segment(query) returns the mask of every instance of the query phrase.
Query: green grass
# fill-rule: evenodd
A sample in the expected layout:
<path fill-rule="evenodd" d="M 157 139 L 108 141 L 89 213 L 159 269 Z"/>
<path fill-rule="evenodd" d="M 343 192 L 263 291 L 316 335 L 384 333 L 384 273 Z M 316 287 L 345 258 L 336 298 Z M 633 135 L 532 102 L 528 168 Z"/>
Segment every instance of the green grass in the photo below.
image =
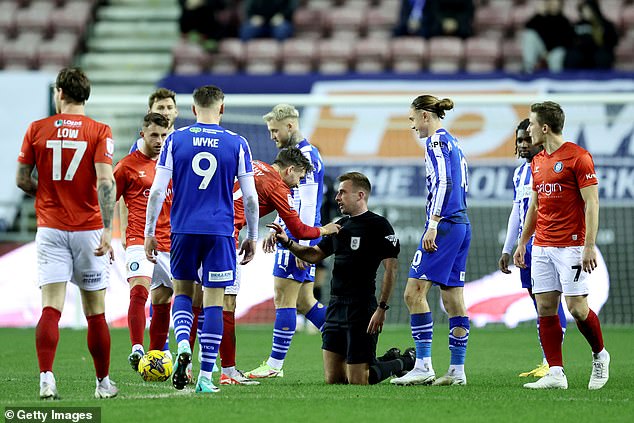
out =
<path fill-rule="evenodd" d="M 323 381 L 320 341 L 319 336 L 297 333 L 285 364 L 285 378 L 263 381 L 260 386 L 223 386 L 219 394 L 195 395 L 192 390 L 175 391 L 169 383 L 145 383 L 128 367 L 129 339 L 126 330 L 112 330 L 111 375 L 120 388 L 120 397 L 110 400 L 94 400 L 94 373 L 83 330 L 62 330 L 54 368 L 61 400 L 54 406 L 102 406 L 102 422 L 123 422 L 138 420 L 143 422 L 252 421 L 304 422 L 379 421 L 391 422 L 434 421 L 488 422 L 497 421 L 546 422 L 631 421 L 634 414 L 634 363 L 630 358 L 634 345 L 634 330 L 630 328 L 604 328 L 604 337 L 612 357 L 610 381 L 601 391 L 587 391 L 587 384 L 591 368 L 589 348 L 576 328 L 572 324 L 565 340 L 564 357 L 569 386 L 568 391 L 531 391 L 521 388 L 525 379 L 517 377 L 518 373 L 531 369 L 540 359 L 534 327 L 524 326 L 511 330 L 501 327 L 471 330 L 467 359 L 468 387 L 395 387 L 386 382 L 375 386 L 326 386 Z M 38 400 L 38 373 L 33 329 L 0 329 L 0 337 L 3 341 L 1 366 L 0 403 L 4 406 L 51 406 Z M 272 326 L 238 326 L 238 368 L 251 370 L 269 355 Z M 385 329 L 379 343 L 378 354 L 393 346 L 406 347 L 412 344 L 408 327 L 393 326 Z M 433 346 L 434 364 L 437 374 L 445 373 L 449 359 L 445 327 L 436 327 Z"/>

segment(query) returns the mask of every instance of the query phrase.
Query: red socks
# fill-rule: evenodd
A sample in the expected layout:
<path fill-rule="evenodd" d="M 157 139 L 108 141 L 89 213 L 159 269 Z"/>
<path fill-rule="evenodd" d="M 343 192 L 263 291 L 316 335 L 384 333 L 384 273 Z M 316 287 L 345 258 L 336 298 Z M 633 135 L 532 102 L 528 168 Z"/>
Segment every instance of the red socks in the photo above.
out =
<path fill-rule="evenodd" d="M 130 291 L 130 300 L 128 312 L 128 326 L 132 345 L 138 344 L 143 345 L 144 343 L 144 334 L 146 323 L 145 306 L 148 296 L 148 291 L 143 285 L 135 285 Z"/>
<path fill-rule="evenodd" d="M 563 367 L 562 350 L 562 346 L 563 336 L 561 324 L 558 315 L 551 316 L 539 317 L 539 334 L 544 354 L 550 367 L 555 366 Z"/>
<path fill-rule="evenodd" d="M 223 335 L 219 349 L 221 360 L 221 364 L 223 368 L 236 366 L 236 347 L 235 324 L 235 312 L 223 311 L 223 323 L 224 327 L 223 331 Z"/>
<path fill-rule="evenodd" d="M 593 353 L 598 353 L 604 349 L 604 345 L 600 323 L 597 315 L 590 309 L 585 321 L 576 321 L 577 326 L 592 348 Z"/>
<path fill-rule="evenodd" d="M 59 321 L 61 317 L 61 312 L 54 308 L 50 307 L 46 307 L 42 310 L 42 314 L 36 328 L 36 348 L 39 364 L 40 372 L 52 371 L 52 368 L 59 339 Z"/>
<path fill-rule="evenodd" d="M 199 315 L 203 312 L 202 307 L 197 307 L 193 306 L 192 308 L 193 318 L 189 341 L 191 350 L 193 351 L 195 347 L 196 335 L 197 337 L 198 319 Z"/>
<path fill-rule="evenodd" d="M 87 316 L 88 329 L 87 334 L 87 338 L 88 348 L 93 358 L 97 378 L 101 379 L 109 375 L 110 352 L 111 342 L 109 330 L 105 318 L 105 314 L 96 314 L 98 315 Z"/>
<path fill-rule="evenodd" d="M 150 350 L 163 350 L 169 331 L 171 303 L 167 303 L 165 304 L 152 304 L 153 312 L 149 331 L 150 333 Z"/>

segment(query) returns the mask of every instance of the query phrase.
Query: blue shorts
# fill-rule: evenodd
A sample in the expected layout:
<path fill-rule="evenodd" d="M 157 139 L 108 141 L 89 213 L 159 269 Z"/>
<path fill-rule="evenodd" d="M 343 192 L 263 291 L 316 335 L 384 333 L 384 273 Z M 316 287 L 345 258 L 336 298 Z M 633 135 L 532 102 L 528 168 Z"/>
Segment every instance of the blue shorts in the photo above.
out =
<path fill-rule="evenodd" d="M 524 269 L 520 268 L 520 276 L 522 288 L 528 289 L 532 289 L 531 272 L 531 268 L 532 246 L 533 239 L 532 237 L 528 243 L 527 242 L 526 248 L 526 252 L 524 257 L 525 261 L 527 267 Z"/>
<path fill-rule="evenodd" d="M 190 280 L 194 281 L 198 279 L 198 270 L 202 265 L 202 282 L 204 287 L 221 288 L 233 285 L 236 271 L 236 258 L 235 241 L 232 236 L 223 236 L 199 234 L 171 234 L 171 251 L 170 264 L 173 278 L 180 280 Z"/>
<path fill-rule="evenodd" d="M 470 224 L 458 223 L 441 220 L 437 229 L 437 236 L 435 241 L 438 248 L 435 252 L 428 252 L 423 249 L 423 237 L 421 241 L 410 266 L 409 278 L 428 280 L 435 284 L 451 287 L 463 287 L 465 280 L 466 264 L 471 238 Z"/>
<path fill-rule="evenodd" d="M 301 270 L 297 268 L 296 264 L 295 257 L 289 250 L 282 247 L 278 244 L 276 249 L 274 267 L 273 272 L 273 276 L 276 277 L 288 279 L 292 279 L 298 282 L 314 282 L 315 272 L 315 265 L 311 264 L 307 269 Z"/>

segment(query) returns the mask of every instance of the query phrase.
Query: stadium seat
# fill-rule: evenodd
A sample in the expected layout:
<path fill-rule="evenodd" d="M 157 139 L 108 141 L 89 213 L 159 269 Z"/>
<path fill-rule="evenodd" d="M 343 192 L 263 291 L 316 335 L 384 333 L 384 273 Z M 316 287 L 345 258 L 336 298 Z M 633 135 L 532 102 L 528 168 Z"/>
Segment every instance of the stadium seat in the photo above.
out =
<path fill-rule="evenodd" d="M 621 31 L 623 4 L 623 0 L 601 0 L 601 9 L 605 17 L 612 22 L 616 26 L 618 31 Z"/>
<path fill-rule="evenodd" d="M 479 35 L 494 33 L 500 39 L 501 35 L 505 34 L 512 24 L 512 19 L 510 3 L 494 3 L 486 6 L 477 8 L 475 13 L 474 24 L 475 33 Z M 503 5 L 508 5 L 508 7 Z"/>
<path fill-rule="evenodd" d="M 72 33 L 64 32 L 60 32 L 55 34 L 52 38 L 39 44 L 37 48 L 37 60 L 39 68 L 60 68 L 72 64 L 73 58 L 79 44 L 79 37 Z"/>
<path fill-rule="evenodd" d="M 50 29 L 52 13 L 55 7 L 54 2 L 42 1 L 38 1 L 30 4 L 30 6 L 26 8 L 18 9 L 15 16 L 15 23 L 19 31 L 26 30 L 30 30 L 39 31 L 44 34 Z"/>
<path fill-rule="evenodd" d="M 503 41 L 502 48 L 502 67 L 504 71 L 511 73 L 516 73 L 521 72 L 523 68 L 523 64 L 521 43 L 519 37 L 518 38 L 514 38 Z"/>
<path fill-rule="evenodd" d="M 278 41 L 271 39 L 255 39 L 246 43 L 245 70 L 247 73 L 260 74 L 265 74 L 276 73 L 281 52 L 281 48 Z"/>
<path fill-rule="evenodd" d="M 284 73 L 295 74 L 303 74 L 311 72 L 314 66 L 314 58 L 317 54 L 316 50 L 316 41 L 311 39 L 299 39 L 298 38 L 286 40 L 282 46 L 282 70 Z"/>
<path fill-rule="evenodd" d="M 12 34 L 15 29 L 15 18 L 17 11 L 18 6 L 16 2 L 8 1 L 4 2 L 0 2 L 0 33 Z"/>
<path fill-rule="evenodd" d="M 465 40 L 465 70 L 468 72 L 480 73 L 485 72 L 492 72 L 498 69 L 501 53 L 501 49 L 499 41 L 488 38 L 473 37 Z"/>
<path fill-rule="evenodd" d="M 375 38 L 384 38 L 384 34 L 391 35 L 393 29 L 396 25 L 398 20 L 398 13 L 395 13 L 392 9 L 381 7 L 368 8 L 366 22 L 368 37 Z"/>
<path fill-rule="evenodd" d="M 218 47 L 218 54 L 222 54 L 225 59 L 231 61 L 233 65 L 237 68 L 241 67 L 244 61 L 245 51 L 244 43 L 240 39 L 234 38 L 228 38 L 220 40 Z"/>
<path fill-rule="evenodd" d="M 322 14 L 324 25 L 332 38 L 347 39 L 354 40 L 364 33 L 366 24 L 366 12 L 365 8 L 359 9 L 351 7 L 342 7 L 340 8 L 333 8 Z"/>
<path fill-rule="evenodd" d="M 429 40 L 429 71 L 433 73 L 452 73 L 457 72 L 462 69 L 464 56 L 464 45 L 461 39 L 453 37 L 434 37 Z"/>
<path fill-rule="evenodd" d="M 172 49 L 175 73 L 180 73 L 177 69 L 203 68 L 206 64 L 208 56 L 204 49 L 199 44 L 191 42 L 187 40 L 181 39 L 176 43 Z"/>
<path fill-rule="evenodd" d="M 352 61 L 353 48 L 351 44 L 343 42 L 337 39 L 327 39 L 319 42 L 318 49 L 318 61 L 317 66 L 319 72 L 327 74 L 338 74 L 348 72 Z"/>
<path fill-rule="evenodd" d="M 413 73 L 421 71 L 425 64 L 426 46 L 426 42 L 423 38 L 417 37 L 398 37 L 391 40 L 392 62 L 392 70 L 397 73 Z"/>
<path fill-rule="evenodd" d="M 614 69 L 621 71 L 626 71 L 630 72 L 634 71 L 634 33 L 626 38 L 621 39 L 616 49 L 615 54 L 615 64 Z"/>
<path fill-rule="evenodd" d="M 634 3 L 626 6 L 622 9 L 621 16 L 620 25 L 622 29 L 623 37 L 626 38 L 631 38 L 634 34 Z"/>
<path fill-rule="evenodd" d="M 390 57 L 390 44 L 388 40 L 384 39 L 370 39 L 369 38 L 359 40 L 355 46 L 355 68 L 358 73 L 377 73 L 385 71 Z"/>
<path fill-rule="evenodd" d="M 307 38 L 316 39 L 321 37 L 323 33 L 322 24 L 321 13 L 320 9 L 316 9 L 312 7 L 303 7 L 296 10 L 293 16 L 294 30 L 296 38 Z"/>
<path fill-rule="evenodd" d="M 29 69 L 34 68 L 37 64 L 37 47 L 42 41 L 42 35 L 38 32 L 25 32 L 20 33 L 16 39 L 8 41 L 3 47 L 3 58 L 5 66 L 5 69 Z"/>
<path fill-rule="evenodd" d="M 92 17 L 93 4 L 88 1 L 79 1 L 75 0 L 67 2 L 62 8 L 55 9 L 52 13 L 51 24 L 54 31 L 65 30 L 69 30 L 74 31 L 81 35 L 83 35 Z"/>
<path fill-rule="evenodd" d="M 512 30 L 516 33 L 524 29 L 526 22 L 534 15 L 535 11 L 535 6 L 532 1 L 514 8 L 512 12 Z"/>

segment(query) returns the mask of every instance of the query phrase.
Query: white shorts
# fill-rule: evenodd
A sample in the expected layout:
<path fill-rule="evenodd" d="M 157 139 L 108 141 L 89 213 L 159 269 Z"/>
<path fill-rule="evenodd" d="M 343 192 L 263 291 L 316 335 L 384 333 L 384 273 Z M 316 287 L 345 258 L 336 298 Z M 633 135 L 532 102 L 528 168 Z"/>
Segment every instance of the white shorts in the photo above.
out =
<path fill-rule="evenodd" d="M 582 253 L 583 247 L 579 246 L 569 247 L 543 247 L 534 245 L 532 249 L 531 274 L 532 292 L 535 294 L 556 291 L 560 292 L 567 296 L 587 295 L 589 291 L 586 281 L 588 274 L 582 270 Z"/>
<path fill-rule="evenodd" d="M 36 234 L 36 243 L 39 286 L 62 282 L 72 282 L 81 289 L 87 291 L 95 291 L 107 288 L 109 284 L 110 270 L 110 260 L 108 254 L 99 257 L 94 255 L 94 251 L 100 244 L 102 229 L 83 231 L 67 231 L 51 228 L 39 227 Z"/>
<path fill-rule="evenodd" d="M 156 265 L 147 260 L 144 247 L 140 245 L 134 245 L 126 248 L 126 275 L 128 282 L 131 278 L 138 277 L 144 277 L 151 278 L 151 290 L 163 286 L 173 289 L 173 285 L 171 277 L 170 266 L 170 253 L 166 252 L 158 252 Z"/>
<path fill-rule="evenodd" d="M 239 250 L 236 250 L 236 267 L 235 278 L 233 284 L 225 287 L 224 295 L 238 295 L 240 287 L 241 275 L 242 274 L 241 269 L 242 266 L 238 263 L 240 259 L 238 254 Z M 202 267 L 198 269 L 198 278 L 195 283 L 201 284 L 202 276 Z"/>

